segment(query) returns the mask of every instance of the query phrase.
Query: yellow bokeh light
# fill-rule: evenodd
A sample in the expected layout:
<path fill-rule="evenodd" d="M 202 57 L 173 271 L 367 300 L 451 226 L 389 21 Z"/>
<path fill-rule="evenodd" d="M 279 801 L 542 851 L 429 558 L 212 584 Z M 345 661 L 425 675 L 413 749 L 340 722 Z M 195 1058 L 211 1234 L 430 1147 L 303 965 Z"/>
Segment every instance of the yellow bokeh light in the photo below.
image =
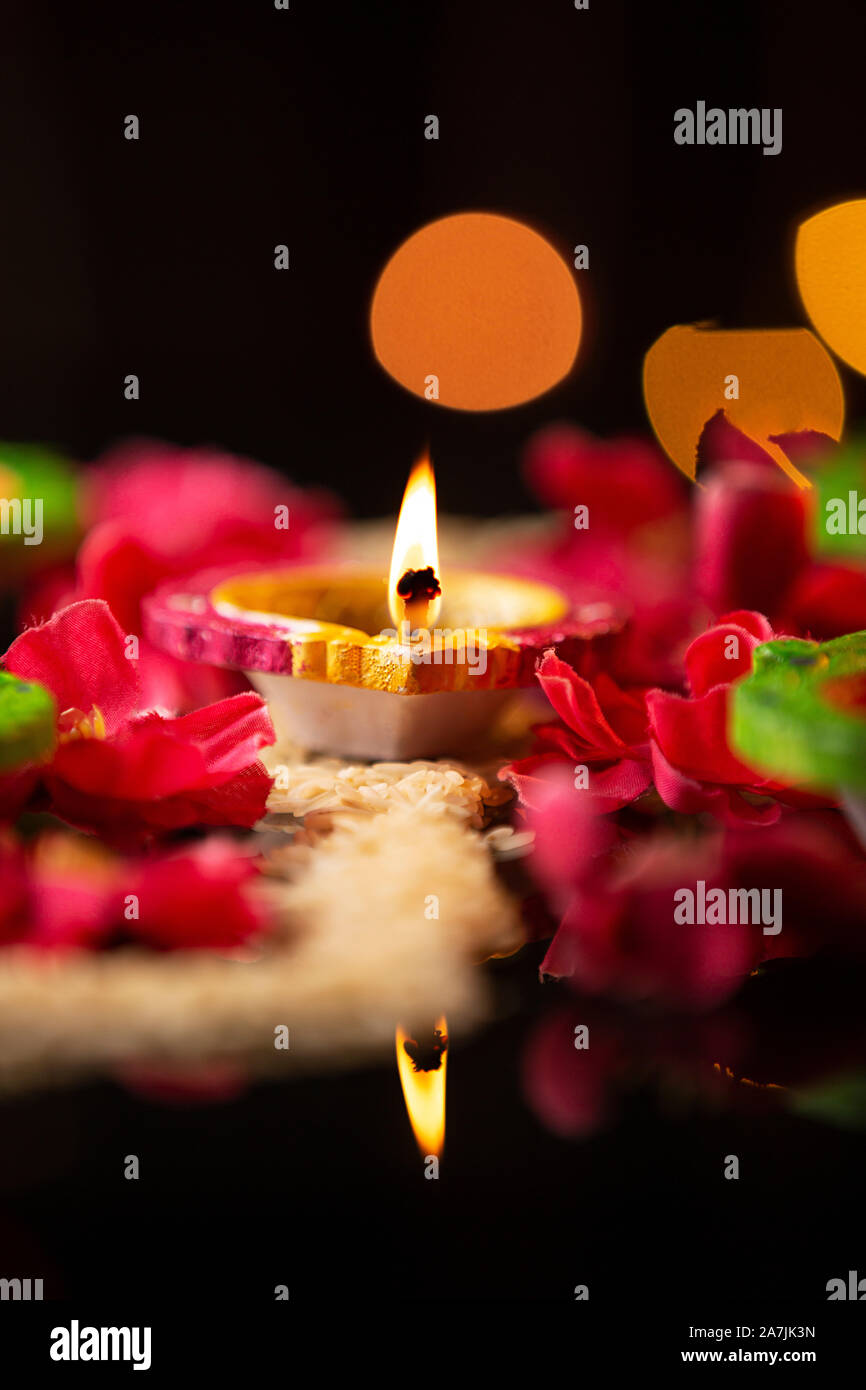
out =
<path fill-rule="evenodd" d="M 649 419 L 662 446 L 679 469 L 693 480 L 696 474 L 697 448 L 704 427 L 719 411 L 776 460 L 780 467 L 802 487 L 809 483 L 771 437 L 803 431 L 818 431 L 838 441 L 844 424 L 844 398 L 838 374 L 829 354 L 810 331 L 802 328 L 778 330 L 719 330 L 707 325 L 679 326 L 668 329 L 651 347 L 644 360 L 644 396 Z"/>
<path fill-rule="evenodd" d="M 804 221 L 798 229 L 795 250 L 795 266 L 798 285 L 805 309 L 816 330 L 835 354 L 858 371 L 866 375 L 866 200 L 855 200 L 830 207 Z"/>

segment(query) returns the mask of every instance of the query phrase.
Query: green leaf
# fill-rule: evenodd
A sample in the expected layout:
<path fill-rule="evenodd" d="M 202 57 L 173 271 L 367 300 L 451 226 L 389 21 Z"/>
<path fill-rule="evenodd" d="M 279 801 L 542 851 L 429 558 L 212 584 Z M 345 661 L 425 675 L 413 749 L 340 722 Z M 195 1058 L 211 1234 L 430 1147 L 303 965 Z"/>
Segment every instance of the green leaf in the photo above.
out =
<path fill-rule="evenodd" d="M 72 464 L 61 456 L 41 446 L 0 442 L 0 498 L 8 501 L 30 499 L 32 505 L 39 500 L 43 541 L 36 547 L 23 546 L 21 536 L 10 531 L 0 535 L 0 565 L 8 569 L 36 563 L 44 563 L 46 557 L 66 556 L 74 550 L 79 529 L 78 506 L 78 480 Z"/>
<path fill-rule="evenodd" d="M 56 738 L 56 703 L 50 692 L 39 684 L 22 680 L 12 674 L 0 672 L 0 772 L 6 773 L 42 758 L 53 749 Z"/>
<path fill-rule="evenodd" d="M 789 1092 L 787 1098 L 788 1106 L 796 1113 L 844 1128 L 858 1129 L 866 1128 L 866 1073 L 859 1072 L 845 1075 L 809 1088 L 795 1089 Z"/>
<path fill-rule="evenodd" d="M 812 474 L 815 485 L 815 504 L 812 513 L 812 532 L 814 547 L 819 557 L 824 555 L 853 559 L 866 559 L 866 513 L 859 514 L 859 500 L 866 502 L 866 440 L 860 438 L 848 443 Z M 859 524 L 862 519 L 864 531 L 860 533 Z"/>
<path fill-rule="evenodd" d="M 794 639 L 776 639 L 755 648 L 753 671 L 733 688 L 729 734 L 732 748 L 749 766 L 768 777 L 789 785 L 803 785 L 828 792 L 839 788 L 866 789 L 866 632 L 857 632 L 823 643 Z"/>

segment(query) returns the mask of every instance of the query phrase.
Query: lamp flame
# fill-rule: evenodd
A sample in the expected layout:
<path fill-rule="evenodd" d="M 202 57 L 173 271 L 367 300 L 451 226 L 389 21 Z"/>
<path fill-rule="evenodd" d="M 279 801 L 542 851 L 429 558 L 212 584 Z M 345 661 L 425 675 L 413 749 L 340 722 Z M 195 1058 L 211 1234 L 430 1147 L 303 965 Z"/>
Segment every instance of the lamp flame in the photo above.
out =
<path fill-rule="evenodd" d="M 438 579 L 439 573 L 435 476 L 429 458 L 426 454 L 414 466 L 406 486 L 396 529 L 390 569 L 388 592 L 389 609 L 394 626 L 399 629 L 403 620 L 409 620 L 413 627 L 432 627 L 441 609 L 441 594 L 414 605 L 406 602 L 398 593 L 399 582 L 408 570 L 420 571 L 430 568 Z"/>
<path fill-rule="evenodd" d="M 444 1147 L 447 1051 L 443 1049 L 437 1066 L 429 1070 L 416 1070 L 404 1044 L 412 1042 L 411 1036 L 398 1026 L 396 1033 L 396 1048 L 398 1069 L 406 1107 L 417 1143 L 422 1156 L 440 1156 Z M 447 1022 L 442 1016 L 434 1026 L 443 1039 L 447 1039 Z"/>

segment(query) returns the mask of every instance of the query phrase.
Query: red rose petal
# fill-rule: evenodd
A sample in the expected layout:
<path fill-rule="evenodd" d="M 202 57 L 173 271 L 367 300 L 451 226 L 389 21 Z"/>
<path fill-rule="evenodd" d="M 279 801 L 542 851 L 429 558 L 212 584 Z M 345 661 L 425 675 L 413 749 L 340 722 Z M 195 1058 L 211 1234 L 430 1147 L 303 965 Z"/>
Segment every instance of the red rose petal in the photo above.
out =
<path fill-rule="evenodd" d="M 125 656 L 125 635 L 105 602 L 98 600 L 83 600 L 63 609 L 43 625 L 27 630 L 14 641 L 6 654 L 5 669 L 23 678 L 40 682 L 54 694 L 59 712 L 76 707 L 89 714 L 94 705 L 101 711 L 107 735 L 114 734 L 138 707 L 139 685 L 135 662 Z"/>

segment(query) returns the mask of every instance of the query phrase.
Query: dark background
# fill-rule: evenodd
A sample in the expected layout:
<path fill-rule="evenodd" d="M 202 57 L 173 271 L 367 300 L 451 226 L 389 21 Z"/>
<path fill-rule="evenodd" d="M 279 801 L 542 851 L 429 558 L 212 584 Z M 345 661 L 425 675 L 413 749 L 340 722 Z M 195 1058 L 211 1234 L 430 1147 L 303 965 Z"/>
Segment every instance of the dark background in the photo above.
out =
<path fill-rule="evenodd" d="M 803 323 L 791 270 L 795 223 L 822 204 L 863 193 L 865 6 L 858 0 L 616 3 L 598 0 L 579 14 L 568 1 L 440 0 L 425 5 L 296 0 L 285 14 L 269 2 L 19 6 L 4 14 L 0 66 L 0 435 L 53 442 L 87 459 L 129 432 L 227 447 L 339 491 L 358 515 L 395 511 L 418 445 L 431 438 L 443 508 L 488 513 L 528 505 L 517 467 L 522 444 L 537 425 L 566 416 L 602 433 L 643 426 L 639 368 L 646 348 L 670 324 L 714 317 L 725 327 Z M 530 1017 L 544 1004 L 532 953 L 500 968 L 508 1016 L 481 1037 L 455 1045 L 449 1079 L 449 1139 L 440 1183 L 423 1181 L 392 1067 L 252 1089 L 243 1099 L 211 1109 L 165 1110 L 107 1084 L 2 1105 L 2 1264 L 46 1275 L 51 1293 L 80 1298 L 265 1299 L 284 1281 L 295 1300 L 569 1298 L 575 1282 L 624 1312 L 661 1298 L 675 1315 L 686 1290 L 712 1310 L 746 1297 L 773 1319 L 785 1299 L 820 1307 L 827 1278 L 866 1265 L 860 1194 L 865 1146 L 859 1137 L 780 1115 L 687 1112 L 673 1119 L 641 1095 L 607 1132 L 578 1146 L 544 1133 L 521 1100 L 517 1072 Z M 426 220 L 468 208 L 509 212 L 542 230 L 566 256 L 576 242 L 589 244 L 591 269 L 580 277 L 588 321 L 577 372 L 544 400 L 488 417 L 453 412 L 413 399 L 380 371 L 368 345 L 367 308 L 378 272 L 397 244 Z M 696 103 L 783 107 L 783 153 L 770 159 L 757 148 L 680 148 L 673 144 L 673 110 Z M 723 1183 L 719 1155 L 741 1153 L 745 1180 Z M 864 386 L 844 372 L 851 414 L 863 411 Z M 141 1182 L 122 1180 L 124 1154 L 141 1156 Z M 273 246 L 289 243 L 291 271 L 273 270 Z M 126 373 L 141 375 L 142 400 L 123 400 Z M 140 116 L 140 142 L 123 140 L 123 116 Z M 439 142 L 422 138 L 425 114 L 441 118 Z"/>
<path fill-rule="evenodd" d="M 603 433 L 645 426 L 639 382 L 643 353 L 673 323 L 716 318 L 723 327 L 804 323 L 792 274 L 792 239 L 798 221 L 823 204 L 863 193 L 862 156 L 866 127 L 862 80 L 866 11 L 860 0 L 651 0 L 596 0 L 582 13 L 568 0 L 437 0 L 433 4 L 294 0 L 286 13 L 267 0 L 107 2 L 6 7 L 0 51 L 0 327 L 0 429 L 7 438 L 48 440 L 88 458 L 131 431 L 191 444 L 213 442 L 280 467 L 301 481 L 330 482 L 359 514 L 393 513 L 418 448 L 430 438 L 444 510 L 485 513 L 528 505 L 517 469 L 521 446 L 536 425 L 565 416 Z M 482 417 L 417 401 L 384 375 L 371 354 L 367 321 L 371 292 L 384 262 L 405 237 L 429 220 L 464 209 L 491 209 L 524 219 L 548 236 L 569 261 L 575 243 L 590 246 L 590 271 L 578 272 L 588 320 L 576 371 L 550 395 L 530 405 Z M 673 112 L 702 98 L 709 105 L 783 107 L 783 152 L 766 158 L 759 147 L 679 147 L 673 142 Z M 862 411 L 864 387 L 846 370 L 850 410 Z M 132 371 L 141 378 L 142 400 L 124 401 L 123 378 Z M 134 112 L 142 123 L 139 143 L 123 139 L 123 117 Z M 290 246 L 291 270 L 273 270 L 273 247 Z M 424 116 L 440 116 L 439 142 L 424 140 Z"/>

